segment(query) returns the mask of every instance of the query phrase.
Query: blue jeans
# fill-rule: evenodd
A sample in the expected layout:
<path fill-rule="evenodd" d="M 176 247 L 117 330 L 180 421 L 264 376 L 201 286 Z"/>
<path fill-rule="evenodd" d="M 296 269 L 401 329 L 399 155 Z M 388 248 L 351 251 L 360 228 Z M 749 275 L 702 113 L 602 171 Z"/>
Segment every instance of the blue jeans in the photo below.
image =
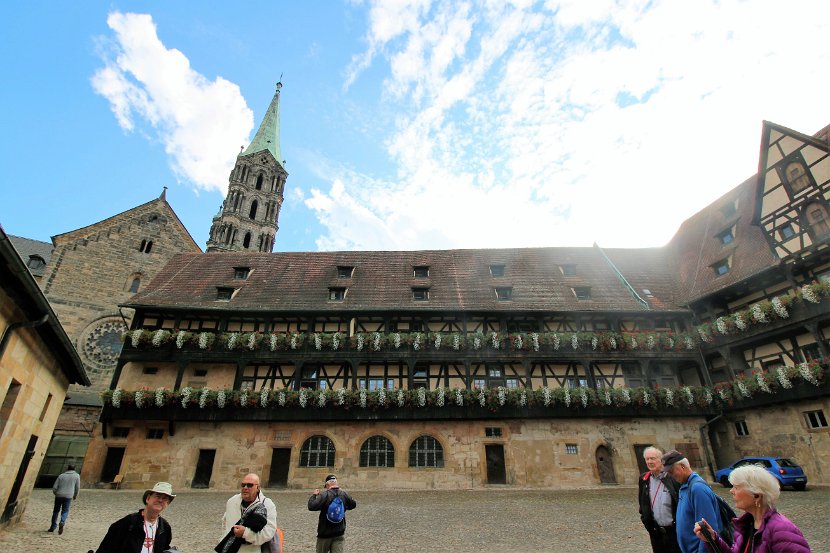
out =
<path fill-rule="evenodd" d="M 70 508 L 72 498 L 55 497 L 54 501 L 53 516 L 52 514 L 51 529 L 57 528 L 58 516 L 60 513 L 60 523 L 65 525 Z"/>

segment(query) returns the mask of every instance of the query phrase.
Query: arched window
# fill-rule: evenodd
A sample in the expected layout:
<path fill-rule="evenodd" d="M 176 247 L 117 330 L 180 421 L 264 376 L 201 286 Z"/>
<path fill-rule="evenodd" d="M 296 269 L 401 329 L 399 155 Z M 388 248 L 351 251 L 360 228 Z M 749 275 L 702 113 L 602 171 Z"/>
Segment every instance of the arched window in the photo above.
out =
<path fill-rule="evenodd" d="M 333 467 L 335 460 L 335 449 L 331 440 L 324 436 L 312 436 L 305 441 L 300 452 L 300 467 Z"/>
<path fill-rule="evenodd" d="M 140 278 L 136 277 L 132 281 L 129 291 L 132 293 L 137 293 L 139 289 L 140 285 Z"/>
<path fill-rule="evenodd" d="M 394 467 L 394 448 L 390 441 L 384 436 L 372 436 L 361 445 L 359 467 Z"/>
<path fill-rule="evenodd" d="M 804 207 L 804 215 L 808 222 L 810 233 L 814 241 L 825 237 L 830 231 L 830 215 L 826 206 L 818 202 L 811 202 Z"/>
<path fill-rule="evenodd" d="M 258 207 L 258 203 L 255 199 L 251 204 L 249 215 L 250 220 L 255 220 L 257 212 Z"/>
<path fill-rule="evenodd" d="M 243 246 L 245 249 L 249 248 L 251 239 L 251 235 L 248 231 L 245 235 L 243 242 Z"/>
<path fill-rule="evenodd" d="M 256 188 L 257 190 L 261 190 L 262 189 L 263 179 L 263 175 L 264 174 L 260 173 L 257 178 L 256 184 Z"/>
<path fill-rule="evenodd" d="M 442 446 L 433 436 L 424 435 L 417 438 L 412 444 L 409 449 L 409 466 L 419 468 L 427 467 L 440 468 L 444 467 L 443 452 Z"/>

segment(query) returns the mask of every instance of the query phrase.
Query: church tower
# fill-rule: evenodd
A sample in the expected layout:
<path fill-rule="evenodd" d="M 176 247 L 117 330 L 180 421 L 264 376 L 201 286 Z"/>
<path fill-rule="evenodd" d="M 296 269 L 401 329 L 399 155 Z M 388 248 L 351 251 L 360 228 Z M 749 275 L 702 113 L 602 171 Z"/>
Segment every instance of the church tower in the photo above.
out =
<path fill-rule="evenodd" d="M 224 251 L 251 251 L 272 252 L 278 225 L 278 219 L 283 200 L 284 187 L 288 174 L 281 159 L 279 140 L 279 102 L 282 83 L 278 81 L 274 97 L 251 144 L 238 155 L 235 166 L 230 175 L 228 193 L 219 213 L 213 219 L 207 246 L 207 252 Z"/>

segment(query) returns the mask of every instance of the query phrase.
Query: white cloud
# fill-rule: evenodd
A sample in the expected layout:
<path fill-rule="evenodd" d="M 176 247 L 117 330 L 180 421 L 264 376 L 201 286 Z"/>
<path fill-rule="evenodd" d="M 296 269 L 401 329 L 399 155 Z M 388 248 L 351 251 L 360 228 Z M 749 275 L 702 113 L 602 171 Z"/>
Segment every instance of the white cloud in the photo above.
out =
<path fill-rule="evenodd" d="M 237 85 L 219 77 L 211 81 L 191 68 L 189 61 L 181 51 L 167 48 L 158 37 L 151 15 L 113 12 L 106 21 L 115 35 L 111 43 L 113 51 L 105 59 L 105 66 L 94 74 L 91 80 L 94 90 L 108 100 L 120 126 L 127 131 L 133 131 L 137 124 L 147 123 L 154 129 L 170 157 L 171 166 L 177 177 L 190 182 L 198 188 L 224 191 L 227 186 L 227 176 L 232 168 L 239 146 L 246 143 L 253 127 L 253 113 L 247 106 Z"/>
<path fill-rule="evenodd" d="M 400 112 L 395 131 L 384 139 L 398 174 L 382 178 L 331 171 L 340 177 L 328 192 L 316 190 L 307 202 L 330 232 L 318 241 L 319 248 L 382 248 L 388 246 L 385 232 L 389 232 L 397 249 L 554 245 L 653 246 L 665 243 L 685 219 L 750 176 L 756 171 L 761 123 L 765 118 L 810 134 L 830 122 L 825 90 L 830 55 L 824 43 L 830 34 L 830 2 L 793 1 L 783 11 L 778 2 L 730 0 L 693 2 L 606 0 L 604 9 L 578 0 L 552 1 L 542 7 L 528 3 L 438 1 L 405 3 L 371 2 L 365 52 L 354 56 L 364 64 L 351 66 L 347 85 L 372 63 L 388 62 L 384 101 Z M 334 214 L 339 221 L 361 221 L 345 228 L 332 223 Z"/>

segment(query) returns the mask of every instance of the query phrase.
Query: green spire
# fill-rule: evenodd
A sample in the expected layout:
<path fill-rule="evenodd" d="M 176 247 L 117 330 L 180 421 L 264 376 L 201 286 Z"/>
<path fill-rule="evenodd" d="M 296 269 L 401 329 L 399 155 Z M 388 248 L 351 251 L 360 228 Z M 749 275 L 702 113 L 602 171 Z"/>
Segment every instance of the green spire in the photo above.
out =
<path fill-rule="evenodd" d="M 276 85 L 276 91 L 259 128 L 251 144 L 239 155 L 243 156 L 256 153 L 267 150 L 271 153 L 279 164 L 282 165 L 282 161 L 279 142 L 279 100 L 282 83 L 278 82 Z"/>

